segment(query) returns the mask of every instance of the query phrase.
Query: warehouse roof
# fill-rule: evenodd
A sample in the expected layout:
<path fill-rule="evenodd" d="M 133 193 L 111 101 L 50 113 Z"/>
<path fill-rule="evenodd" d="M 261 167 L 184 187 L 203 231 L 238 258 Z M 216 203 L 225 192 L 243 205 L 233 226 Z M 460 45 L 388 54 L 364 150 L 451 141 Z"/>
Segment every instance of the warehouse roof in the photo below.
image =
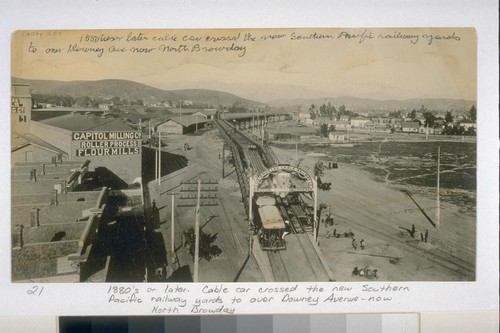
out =
<path fill-rule="evenodd" d="M 30 133 L 20 134 L 12 133 L 11 138 L 11 153 L 27 146 L 32 145 L 40 147 L 56 153 L 59 153 L 63 155 L 67 155 L 67 153 L 60 149 L 50 144 L 36 136 Z"/>
<path fill-rule="evenodd" d="M 182 126 L 187 127 L 193 125 L 197 123 L 200 124 L 205 123 L 208 121 L 201 116 L 199 117 L 191 115 L 186 115 L 188 116 L 176 116 L 169 119 L 163 122 L 158 124 L 157 126 L 167 122 L 172 121 L 182 125 Z"/>
<path fill-rule="evenodd" d="M 90 115 L 86 116 L 78 114 L 69 114 L 63 116 L 42 120 L 40 123 L 72 131 L 84 131 L 88 130 L 95 131 L 129 131 L 134 129 L 121 121 L 123 120 L 112 118 L 104 118 Z"/>

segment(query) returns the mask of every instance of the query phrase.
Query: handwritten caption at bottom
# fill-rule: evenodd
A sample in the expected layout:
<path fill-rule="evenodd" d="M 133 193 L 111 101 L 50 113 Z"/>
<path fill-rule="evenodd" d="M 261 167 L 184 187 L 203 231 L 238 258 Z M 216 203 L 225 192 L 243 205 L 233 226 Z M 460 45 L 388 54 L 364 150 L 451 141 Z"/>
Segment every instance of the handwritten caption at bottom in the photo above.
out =
<path fill-rule="evenodd" d="M 369 283 L 353 286 L 343 285 L 327 286 L 296 284 L 288 285 L 284 287 L 266 286 L 230 286 L 222 284 L 203 284 L 191 286 L 172 284 L 151 287 L 139 286 L 126 287 L 113 285 L 108 287 L 105 295 L 107 303 L 124 306 L 133 305 L 143 306 L 146 313 L 157 314 L 231 314 L 254 307 L 258 308 L 265 305 L 276 306 L 307 306 L 315 307 L 326 306 L 330 304 L 363 303 L 385 303 L 398 302 L 403 296 L 411 293 L 410 287 L 402 284 L 386 283 Z"/>

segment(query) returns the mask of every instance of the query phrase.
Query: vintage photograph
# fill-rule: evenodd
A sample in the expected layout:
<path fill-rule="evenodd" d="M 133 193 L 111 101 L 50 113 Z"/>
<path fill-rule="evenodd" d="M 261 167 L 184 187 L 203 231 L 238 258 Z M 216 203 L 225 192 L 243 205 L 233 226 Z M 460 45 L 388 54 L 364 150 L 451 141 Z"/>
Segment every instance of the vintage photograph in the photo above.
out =
<path fill-rule="evenodd" d="M 94 30 L 18 31 L 11 36 L 11 282 L 257 282 L 476 281 L 476 217 L 477 51 L 476 31 L 471 28 L 291 28 L 279 29 Z"/>

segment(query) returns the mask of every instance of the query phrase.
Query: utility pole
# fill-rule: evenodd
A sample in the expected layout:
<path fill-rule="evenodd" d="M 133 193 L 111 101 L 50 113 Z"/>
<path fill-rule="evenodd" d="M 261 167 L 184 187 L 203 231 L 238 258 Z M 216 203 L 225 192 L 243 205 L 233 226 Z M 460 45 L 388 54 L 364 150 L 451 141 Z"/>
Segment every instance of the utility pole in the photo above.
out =
<path fill-rule="evenodd" d="M 297 167 L 298 163 L 298 144 L 299 143 L 295 142 L 295 164 Z"/>
<path fill-rule="evenodd" d="M 173 191 L 171 194 L 172 198 L 171 199 L 171 225 L 172 223 L 171 230 L 171 251 L 173 255 L 175 252 L 175 204 L 174 199 L 175 197 Z"/>
<path fill-rule="evenodd" d="M 252 134 L 255 135 L 255 117 L 253 114 L 252 119 Z"/>
<path fill-rule="evenodd" d="M 254 189 L 255 181 L 253 176 L 250 176 L 249 179 L 249 203 L 248 207 L 249 207 L 248 215 L 248 219 L 249 229 L 253 228 L 252 227 L 253 221 L 253 213 L 252 208 L 253 210 L 252 201 L 254 194 Z"/>
<path fill-rule="evenodd" d="M 317 243 L 318 233 L 317 212 L 317 192 L 318 194 L 317 187 L 317 177 L 315 177 L 313 181 L 313 187 L 314 201 L 313 210 L 314 208 L 313 215 L 313 229 L 314 239 Z"/>
<path fill-rule="evenodd" d="M 223 143 L 222 152 L 222 179 L 224 179 L 225 175 L 225 147 L 226 143 Z"/>
<path fill-rule="evenodd" d="M 162 131 L 158 130 L 158 177 L 157 179 L 158 185 L 161 185 L 161 132 Z"/>
<path fill-rule="evenodd" d="M 149 139 L 148 137 L 149 148 L 151 148 L 152 131 L 151 124 L 151 120 L 149 120 L 149 132 L 148 130 Z"/>
<path fill-rule="evenodd" d="M 262 124 L 261 129 L 261 145 L 264 145 L 264 127 Z"/>
<path fill-rule="evenodd" d="M 172 192 L 166 195 L 171 195 L 171 257 L 172 261 L 170 262 L 175 263 L 175 257 L 176 259 L 175 250 L 175 195 L 177 195 L 180 193 L 176 193 Z"/>
<path fill-rule="evenodd" d="M 158 181 L 158 152 L 155 148 L 155 177 L 157 183 Z"/>
<path fill-rule="evenodd" d="M 179 122 L 181 122 L 182 118 L 182 98 L 179 103 Z"/>
<path fill-rule="evenodd" d="M 196 210 L 195 225 L 195 245 L 194 266 L 194 273 L 193 282 L 198 282 L 199 278 L 199 240 L 200 235 L 199 216 L 200 211 L 201 181 L 202 180 L 198 179 L 198 189 Z"/>
<path fill-rule="evenodd" d="M 436 209 L 436 228 L 439 228 L 440 224 L 440 146 L 438 146 L 437 166 L 437 190 Z"/>

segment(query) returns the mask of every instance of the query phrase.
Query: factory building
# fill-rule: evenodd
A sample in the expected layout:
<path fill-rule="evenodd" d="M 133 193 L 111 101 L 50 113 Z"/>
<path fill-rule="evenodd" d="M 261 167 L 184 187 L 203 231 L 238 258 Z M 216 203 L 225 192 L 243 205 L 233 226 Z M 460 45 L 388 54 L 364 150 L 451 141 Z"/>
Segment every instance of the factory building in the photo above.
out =
<path fill-rule="evenodd" d="M 141 148 L 142 134 L 120 120 L 89 112 L 84 114 L 78 113 L 71 113 L 37 121 L 32 119 L 32 102 L 28 85 L 12 83 L 11 110 L 11 127 L 12 131 L 11 150 L 11 158 L 13 163 L 28 162 L 50 163 L 73 162 L 82 162 L 89 159 L 91 167 L 99 167 L 106 168 L 115 174 L 128 184 L 133 183 L 134 179 L 141 177 Z"/>
<path fill-rule="evenodd" d="M 152 230 L 151 220 L 144 211 L 144 196 L 141 181 L 142 134 L 120 120 L 94 112 L 83 113 L 59 111 L 60 116 L 35 120 L 32 116 L 32 101 L 28 85 L 13 83 L 11 93 L 11 216 L 12 281 L 25 282 L 68 282 L 143 281 L 146 277 L 145 253 L 148 248 L 144 242 L 144 230 Z M 156 267 L 148 267 L 148 271 L 155 271 Z"/>

